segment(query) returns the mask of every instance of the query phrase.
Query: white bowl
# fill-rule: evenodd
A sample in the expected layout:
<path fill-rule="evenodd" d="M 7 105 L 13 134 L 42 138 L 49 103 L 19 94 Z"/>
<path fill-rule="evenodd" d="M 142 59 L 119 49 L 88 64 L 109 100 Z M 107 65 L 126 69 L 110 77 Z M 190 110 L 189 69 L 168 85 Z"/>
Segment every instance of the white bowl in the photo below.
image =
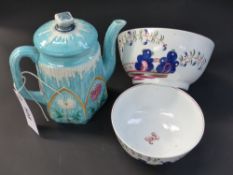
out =
<path fill-rule="evenodd" d="M 180 30 L 163 28 L 139 28 L 137 29 L 128 30 L 119 34 L 118 42 L 121 60 L 124 67 L 129 76 L 133 78 L 133 83 L 153 83 L 186 89 L 202 75 L 210 59 L 214 46 L 214 42 L 207 37 L 194 33 Z"/>
<path fill-rule="evenodd" d="M 181 90 L 169 87 L 163 87 L 150 84 L 144 84 L 131 87 L 120 95 L 115 102 L 111 114 L 112 124 L 116 135 L 120 143 L 125 150 L 127 152 L 133 157 L 144 161 L 149 164 L 157 165 L 166 162 L 173 162 L 179 159 L 185 155 L 197 145 L 201 139 L 204 131 L 204 119 L 203 114 L 200 108 L 193 98 Z"/>

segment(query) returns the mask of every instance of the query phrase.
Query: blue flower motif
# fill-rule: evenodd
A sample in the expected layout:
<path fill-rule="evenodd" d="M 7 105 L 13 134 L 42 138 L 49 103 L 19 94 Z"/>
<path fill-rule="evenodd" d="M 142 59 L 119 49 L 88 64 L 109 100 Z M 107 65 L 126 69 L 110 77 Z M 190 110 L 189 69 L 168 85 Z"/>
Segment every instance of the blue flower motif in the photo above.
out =
<path fill-rule="evenodd" d="M 167 57 L 162 57 L 160 60 L 160 64 L 157 66 L 156 71 L 159 73 L 174 73 L 176 71 L 176 67 L 180 64 L 179 63 L 177 60 L 177 53 L 173 50 L 171 52 L 170 50 L 167 54 Z"/>
<path fill-rule="evenodd" d="M 151 71 L 154 67 L 153 62 L 153 58 L 151 58 L 152 54 L 152 51 L 149 49 L 145 49 L 142 54 L 137 56 L 137 63 L 136 61 L 135 66 L 136 70 L 145 71 Z"/>

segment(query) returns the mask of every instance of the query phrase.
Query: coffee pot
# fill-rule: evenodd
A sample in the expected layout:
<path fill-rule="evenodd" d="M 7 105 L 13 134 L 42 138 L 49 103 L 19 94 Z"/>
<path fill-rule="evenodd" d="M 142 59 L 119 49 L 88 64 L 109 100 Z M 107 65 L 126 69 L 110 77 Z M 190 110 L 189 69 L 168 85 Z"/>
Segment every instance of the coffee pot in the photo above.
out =
<path fill-rule="evenodd" d="M 20 94 L 25 98 L 46 105 L 50 117 L 55 121 L 61 123 L 85 124 L 104 103 L 107 98 L 107 92 L 106 83 L 112 74 L 116 63 L 115 56 L 116 39 L 120 30 L 123 28 L 126 23 L 124 20 L 114 20 L 107 30 L 104 40 L 103 57 L 101 55 L 100 45 L 97 39 L 98 35 L 96 29 L 89 23 L 83 20 L 74 18 L 69 12 L 63 12 L 55 15 L 55 19 L 50 21 L 39 27 L 35 33 L 33 38 L 34 46 L 21 46 L 17 48 L 11 53 L 9 62 L 13 79 L 16 89 L 20 89 Z M 27 90 L 22 79 L 22 73 L 20 69 L 20 61 L 24 58 L 29 58 L 35 63 L 40 90 L 34 91 Z"/>

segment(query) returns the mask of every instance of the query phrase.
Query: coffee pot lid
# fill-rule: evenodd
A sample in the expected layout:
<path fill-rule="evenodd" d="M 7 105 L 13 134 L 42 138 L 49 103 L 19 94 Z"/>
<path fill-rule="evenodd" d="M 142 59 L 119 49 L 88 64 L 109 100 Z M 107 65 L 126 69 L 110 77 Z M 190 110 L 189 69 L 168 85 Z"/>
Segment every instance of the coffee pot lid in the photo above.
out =
<path fill-rule="evenodd" d="M 55 19 L 46 23 L 37 29 L 34 35 L 34 39 L 33 39 L 35 47 L 41 52 L 49 55 L 56 56 L 70 56 L 82 53 L 85 51 L 87 51 L 96 43 L 98 35 L 96 29 L 89 23 L 83 20 L 73 18 L 70 12 L 63 12 L 61 13 L 55 14 Z"/>

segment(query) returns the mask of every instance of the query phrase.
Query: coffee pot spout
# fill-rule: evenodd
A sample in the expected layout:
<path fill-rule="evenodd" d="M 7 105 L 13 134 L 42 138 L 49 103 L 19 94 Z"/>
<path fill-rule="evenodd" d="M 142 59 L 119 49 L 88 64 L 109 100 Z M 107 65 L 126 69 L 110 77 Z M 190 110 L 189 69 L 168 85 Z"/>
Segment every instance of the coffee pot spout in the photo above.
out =
<path fill-rule="evenodd" d="M 117 19 L 118 20 L 114 20 L 108 28 L 106 33 L 105 36 L 104 41 L 103 58 L 105 79 L 108 80 L 111 76 L 114 70 L 116 62 L 116 40 L 119 33 L 122 28 L 126 25 L 126 21 L 125 20 Z"/>

